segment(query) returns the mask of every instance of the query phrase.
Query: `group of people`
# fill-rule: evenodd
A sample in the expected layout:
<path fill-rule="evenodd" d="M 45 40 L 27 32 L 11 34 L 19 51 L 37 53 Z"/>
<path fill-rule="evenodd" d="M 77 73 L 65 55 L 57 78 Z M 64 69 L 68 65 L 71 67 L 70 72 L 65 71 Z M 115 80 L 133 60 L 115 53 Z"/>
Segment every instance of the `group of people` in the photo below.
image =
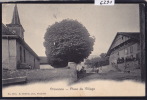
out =
<path fill-rule="evenodd" d="M 79 71 L 79 69 L 77 69 L 77 73 L 79 74 L 83 74 L 86 73 L 85 67 L 83 65 L 82 67 Z M 99 68 L 97 67 L 95 71 L 97 73 L 99 73 Z"/>
<path fill-rule="evenodd" d="M 85 67 L 83 65 L 82 68 L 79 70 L 77 70 L 77 78 L 79 78 L 83 77 L 86 72 Z"/>
<path fill-rule="evenodd" d="M 86 73 L 85 67 L 83 65 L 80 71 L 80 73 Z"/>

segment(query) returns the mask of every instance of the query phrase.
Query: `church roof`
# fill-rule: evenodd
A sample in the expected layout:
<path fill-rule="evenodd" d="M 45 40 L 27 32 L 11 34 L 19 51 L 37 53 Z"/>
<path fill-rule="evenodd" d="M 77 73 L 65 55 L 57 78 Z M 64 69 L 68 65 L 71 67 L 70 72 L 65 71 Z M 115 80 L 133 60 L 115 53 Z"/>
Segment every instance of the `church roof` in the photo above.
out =
<path fill-rule="evenodd" d="M 19 16 L 17 6 L 16 4 L 14 8 L 13 16 L 11 24 L 21 25 Z"/>
<path fill-rule="evenodd" d="M 118 32 L 115 37 L 110 47 L 109 48 L 108 53 L 107 51 L 107 56 L 110 55 L 111 48 L 114 43 L 116 38 L 118 37 L 116 36 L 122 35 L 130 38 L 135 40 L 140 41 L 140 33 L 138 32 Z"/>
<path fill-rule="evenodd" d="M 13 35 L 15 33 L 11 32 L 2 22 L 2 35 Z"/>

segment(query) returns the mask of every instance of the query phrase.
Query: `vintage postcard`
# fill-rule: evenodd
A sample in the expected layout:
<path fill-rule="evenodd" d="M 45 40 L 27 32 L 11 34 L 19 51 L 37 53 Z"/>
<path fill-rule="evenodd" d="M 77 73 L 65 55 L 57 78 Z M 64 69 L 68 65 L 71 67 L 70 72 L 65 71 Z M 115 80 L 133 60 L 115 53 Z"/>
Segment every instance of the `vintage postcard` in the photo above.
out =
<path fill-rule="evenodd" d="M 2 86 L 2 96 L 5 97 L 93 97 L 138 96 L 145 96 L 145 45 L 145 5 L 137 3 L 131 4 L 116 4 L 112 6 L 100 6 L 92 4 L 72 4 L 68 3 L 64 4 L 63 3 L 53 4 L 48 3 L 44 4 L 26 3 L 25 4 L 21 3 L 6 3 L 2 5 Z"/>

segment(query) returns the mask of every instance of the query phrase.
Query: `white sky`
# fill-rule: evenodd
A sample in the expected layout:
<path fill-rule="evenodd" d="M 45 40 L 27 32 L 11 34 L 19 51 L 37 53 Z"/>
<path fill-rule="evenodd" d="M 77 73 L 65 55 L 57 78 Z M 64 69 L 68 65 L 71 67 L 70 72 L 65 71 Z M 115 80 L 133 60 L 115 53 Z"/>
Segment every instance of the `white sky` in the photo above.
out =
<path fill-rule="evenodd" d="M 67 18 L 71 19 L 75 19 L 82 23 L 87 29 L 92 36 L 95 36 L 96 40 L 94 46 L 94 50 L 91 55 L 98 55 L 101 53 L 106 53 L 108 50 L 117 32 L 139 32 L 139 5 L 137 4 L 118 4 L 114 6 L 98 6 L 91 4 L 17 4 L 21 23 L 25 30 L 24 37 L 27 44 L 40 56 L 45 56 L 45 49 L 43 45 L 44 39 L 44 35 L 48 26 L 51 25 L 57 21 L 60 21 Z M 14 4 L 3 4 L 2 7 L 2 23 L 7 24 L 11 23 L 14 6 Z"/>

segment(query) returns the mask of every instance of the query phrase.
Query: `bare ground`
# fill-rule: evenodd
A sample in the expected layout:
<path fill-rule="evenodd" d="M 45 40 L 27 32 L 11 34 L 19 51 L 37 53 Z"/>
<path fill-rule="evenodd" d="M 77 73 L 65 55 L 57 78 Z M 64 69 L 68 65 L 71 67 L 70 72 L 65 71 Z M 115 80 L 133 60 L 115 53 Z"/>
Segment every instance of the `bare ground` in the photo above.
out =
<path fill-rule="evenodd" d="M 87 73 L 84 75 L 82 75 L 84 76 L 77 81 L 79 82 L 85 81 L 98 80 L 114 80 L 118 81 L 129 80 L 137 81 L 141 82 L 141 74 L 140 69 L 136 69 L 136 70 L 129 72 L 131 73 L 125 72 L 120 72 L 114 71 L 106 73 Z"/>

